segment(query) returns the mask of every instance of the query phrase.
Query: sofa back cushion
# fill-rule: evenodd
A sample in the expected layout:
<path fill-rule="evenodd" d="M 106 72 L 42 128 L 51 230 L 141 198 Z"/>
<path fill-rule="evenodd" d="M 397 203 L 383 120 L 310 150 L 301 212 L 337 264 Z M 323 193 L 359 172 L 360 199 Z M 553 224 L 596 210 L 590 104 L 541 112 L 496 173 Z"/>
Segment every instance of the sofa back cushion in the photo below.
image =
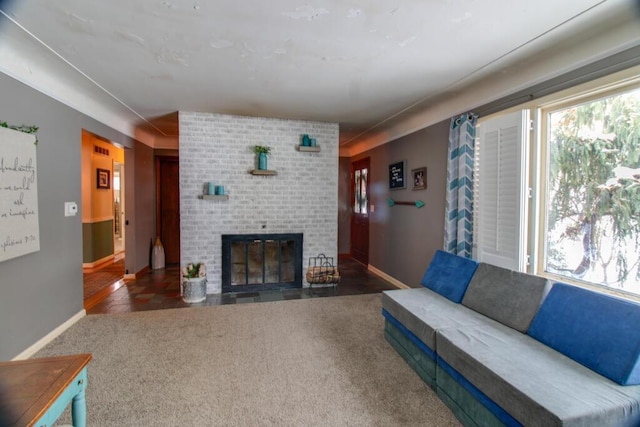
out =
<path fill-rule="evenodd" d="M 460 303 L 463 297 L 469 283 L 478 265 L 477 261 L 465 258 L 441 250 L 437 250 L 423 277 L 421 283 L 424 286 L 456 303 Z"/>
<path fill-rule="evenodd" d="M 566 284 L 555 283 L 533 321 L 528 334 L 539 341 L 621 385 L 640 385 L 640 304 Z"/>
<path fill-rule="evenodd" d="M 480 263 L 468 287 L 463 299 L 462 304 L 484 315 L 521 332 L 526 333 L 543 300 L 549 292 L 551 285 L 547 279 L 540 277 L 518 272 L 484 263 Z"/>

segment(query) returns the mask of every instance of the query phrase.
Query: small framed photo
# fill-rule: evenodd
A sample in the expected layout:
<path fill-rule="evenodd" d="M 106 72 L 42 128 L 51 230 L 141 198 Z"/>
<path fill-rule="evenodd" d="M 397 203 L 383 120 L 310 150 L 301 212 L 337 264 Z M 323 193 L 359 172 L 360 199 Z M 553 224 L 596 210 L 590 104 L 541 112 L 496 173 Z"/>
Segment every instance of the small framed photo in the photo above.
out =
<path fill-rule="evenodd" d="M 110 172 L 109 170 L 97 168 L 97 189 L 110 189 Z"/>
<path fill-rule="evenodd" d="M 422 168 L 412 169 L 412 179 L 413 185 L 412 190 L 422 190 L 427 188 L 427 167 L 420 167 Z"/>

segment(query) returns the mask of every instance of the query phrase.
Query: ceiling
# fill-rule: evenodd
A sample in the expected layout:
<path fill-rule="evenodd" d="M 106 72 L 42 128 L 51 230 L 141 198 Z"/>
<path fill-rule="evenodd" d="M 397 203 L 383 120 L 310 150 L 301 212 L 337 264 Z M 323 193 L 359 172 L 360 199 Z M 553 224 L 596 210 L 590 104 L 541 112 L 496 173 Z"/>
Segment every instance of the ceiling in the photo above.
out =
<path fill-rule="evenodd" d="M 196 0 L 20 0 L 0 3 L 0 52 L 5 58 L 0 70 L 15 77 L 120 130 L 152 138 L 177 138 L 177 111 L 194 111 L 334 122 L 339 122 L 341 148 L 384 133 L 387 126 L 395 126 L 455 91 L 525 60 L 534 52 L 541 52 L 562 40 L 577 36 L 633 2 L 612 0 L 481 0 L 271 0 L 219 1 Z"/>

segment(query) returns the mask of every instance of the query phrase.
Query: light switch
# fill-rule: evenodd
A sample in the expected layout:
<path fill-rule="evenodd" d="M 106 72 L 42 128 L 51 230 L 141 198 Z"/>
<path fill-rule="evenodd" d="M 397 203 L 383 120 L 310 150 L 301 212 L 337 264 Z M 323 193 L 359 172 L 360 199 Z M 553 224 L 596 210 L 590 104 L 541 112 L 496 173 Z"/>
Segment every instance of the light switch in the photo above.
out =
<path fill-rule="evenodd" d="M 371 214 L 372 213 L 376 212 L 375 211 L 375 205 L 371 204 L 370 207 Z"/>
<path fill-rule="evenodd" d="M 78 212 L 78 207 L 76 203 L 74 202 L 65 202 L 64 204 L 65 212 L 65 216 L 75 216 Z"/>

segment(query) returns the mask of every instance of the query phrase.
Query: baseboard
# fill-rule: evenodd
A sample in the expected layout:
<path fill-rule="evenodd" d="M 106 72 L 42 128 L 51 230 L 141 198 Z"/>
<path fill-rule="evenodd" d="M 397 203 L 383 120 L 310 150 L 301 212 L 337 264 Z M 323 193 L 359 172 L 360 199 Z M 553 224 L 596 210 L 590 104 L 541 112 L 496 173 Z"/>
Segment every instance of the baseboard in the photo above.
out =
<path fill-rule="evenodd" d="M 374 267 L 370 264 L 367 267 L 369 271 L 394 285 L 395 286 L 399 288 L 406 289 L 410 289 L 410 286 L 409 286 L 389 275 Z"/>
<path fill-rule="evenodd" d="M 24 360 L 31 357 L 49 343 L 86 315 L 86 311 L 83 309 L 57 327 L 49 333 L 11 360 Z"/>
<path fill-rule="evenodd" d="M 135 280 L 147 274 L 151 271 L 150 267 L 148 265 L 144 267 L 139 271 L 135 273 L 125 273 L 124 278 L 126 280 Z"/>
<path fill-rule="evenodd" d="M 114 255 L 112 254 L 105 257 L 90 263 L 83 263 L 82 266 L 85 269 L 91 269 L 106 263 L 114 260 Z"/>

